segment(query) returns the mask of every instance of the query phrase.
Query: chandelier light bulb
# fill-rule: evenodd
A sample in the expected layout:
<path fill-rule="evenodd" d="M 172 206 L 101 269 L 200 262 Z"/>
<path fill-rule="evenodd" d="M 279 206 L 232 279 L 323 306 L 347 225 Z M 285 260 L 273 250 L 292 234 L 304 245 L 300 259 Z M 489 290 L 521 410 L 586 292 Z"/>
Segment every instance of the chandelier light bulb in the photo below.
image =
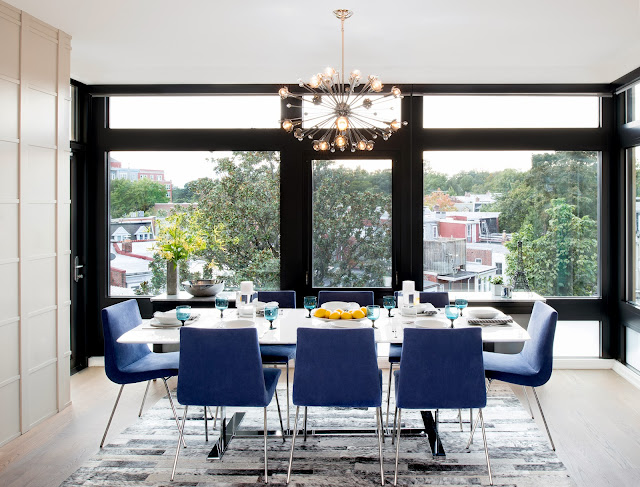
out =
<path fill-rule="evenodd" d="M 319 87 L 320 85 L 320 77 L 317 75 L 313 75 L 310 80 L 309 85 L 310 87 L 315 89 Z"/>
<path fill-rule="evenodd" d="M 402 126 L 400 122 L 396 120 L 394 120 L 390 123 L 390 127 L 394 132 L 398 131 L 401 127 Z"/>
<path fill-rule="evenodd" d="M 329 143 L 327 142 L 328 141 L 323 140 L 319 141 L 318 150 L 325 151 L 329 149 Z"/>
<path fill-rule="evenodd" d="M 349 122 L 347 117 L 343 116 L 336 118 L 336 127 L 338 131 L 342 132 L 346 131 L 349 127 Z"/>
<path fill-rule="evenodd" d="M 363 151 L 367 149 L 367 143 L 365 140 L 361 140 L 356 144 L 357 149 Z"/>
<path fill-rule="evenodd" d="M 279 89 L 279 92 L 278 92 L 281 98 L 282 99 L 286 99 L 289 95 L 290 94 L 288 89 L 287 87 L 283 87 Z"/>
<path fill-rule="evenodd" d="M 291 120 L 287 119 L 285 119 L 282 123 L 282 128 L 287 132 L 291 132 L 293 129 L 293 124 Z"/>
<path fill-rule="evenodd" d="M 334 76 L 336 72 L 334 68 L 330 67 L 326 67 L 324 71 L 324 74 L 328 77 L 332 77 Z"/>
<path fill-rule="evenodd" d="M 338 135 L 335 139 L 334 144 L 343 151 L 346 146 L 347 142 L 347 138 L 342 135 Z"/>
<path fill-rule="evenodd" d="M 376 78 L 374 79 L 373 79 L 371 83 L 371 87 L 374 92 L 378 92 L 382 91 L 383 87 L 383 85 L 380 79 Z"/>
<path fill-rule="evenodd" d="M 368 151 L 372 151 L 374 146 L 374 142 L 370 140 L 366 144 L 366 150 Z"/>
<path fill-rule="evenodd" d="M 394 97 L 397 98 L 401 96 L 401 90 L 395 86 L 394 85 L 391 89 L 391 92 Z"/>

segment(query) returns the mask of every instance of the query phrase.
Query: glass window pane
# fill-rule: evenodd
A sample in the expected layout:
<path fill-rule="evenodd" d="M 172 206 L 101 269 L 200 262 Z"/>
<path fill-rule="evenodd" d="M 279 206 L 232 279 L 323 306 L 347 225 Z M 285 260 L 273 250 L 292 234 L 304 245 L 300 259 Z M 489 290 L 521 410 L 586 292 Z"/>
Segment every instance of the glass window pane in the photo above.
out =
<path fill-rule="evenodd" d="M 113 96 L 109 98 L 109 125 L 111 129 L 138 128 L 156 129 L 171 128 L 177 129 L 184 128 L 278 128 L 280 117 L 280 96 L 232 96 L 220 95 L 218 96 Z"/>
<path fill-rule="evenodd" d="M 625 120 L 627 123 L 639 120 L 640 112 L 640 97 L 638 93 L 638 89 L 640 84 L 636 84 L 625 91 L 626 109 Z"/>
<path fill-rule="evenodd" d="M 640 303 L 640 265 L 638 265 L 638 259 L 640 255 L 640 236 L 638 232 L 640 221 L 640 185 L 638 179 L 640 176 L 640 151 L 635 147 L 627 150 L 627 162 L 629 165 L 632 187 L 630 196 L 632 200 L 631 202 L 632 213 L 629 217 L 629 230 L 635 244 L 628 252 L 631 257 L 632 271 L 632 287 L 627 294 L 630 301 L 636 304 Z"/>
<path fill-rule="evenodd" d="M 390 287 L 392 271 L 391 218 L 391 182 L 392 160 L 314 160 L 312 164 L 312 209 L 313 213 L 312 232 L 313 287 L 321 288 L 326 287 Z"/>
<path fill-rule="evenodd" d="M 573 151 L 428 151 L 424 153 L 423 256 L 424 289 L 437 286 L 444 290 L 487 291 L 491 289 L 489 279 L 501 273 L 514 286 L 521 289 L 524 275 L 532 291 L 549 296 L 592 296 L 598 294 L 598 176 L 599 156 L 597 152 Z M 522 261 L 520 265 L 517 251 L 518 241 L 522 241 Z"/>
<path fill-rule="evenodd" d="M 587 96 L 503 95 L 435 95 L 423 97 L 423 128 L 594 128 L 599 127 L 599 97 L 594 95 Z"/>
<path fill-rule="evenodd" d="M 237 289 L 241 280 L 253 280 L 257 289 L 280 289 L 280 199 L 279 152 L 189 152 L 113 152 L 109 153 L 110 177 L 110 213 L 109 234 L 111 295 L 158 295 L 166 290 L 166 259 L 179 252 L 169 244 L 186 242 L 190 252 L 189 258 L 179 265 L 179 281 L 201 278 L 218 278 L 224 280 L 226 290 Z"/>
<path fill-rule="evenodd" d="M 629 328 L 626 328 L 626 360 L 627 364 L 640 371 L 640 333 L 637 332 Z"/>

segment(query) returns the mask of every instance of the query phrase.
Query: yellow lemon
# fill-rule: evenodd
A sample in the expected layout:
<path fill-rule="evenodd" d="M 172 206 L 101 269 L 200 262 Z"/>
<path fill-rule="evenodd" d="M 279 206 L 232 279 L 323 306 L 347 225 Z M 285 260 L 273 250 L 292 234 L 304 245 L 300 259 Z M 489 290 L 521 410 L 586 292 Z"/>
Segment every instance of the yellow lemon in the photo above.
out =
<path fill-rule="evenodd" d="M 352 319 L 352 314 L 349 312 L 343 312 L 340 318 L 343 319 L 347 320 L 348 319 Z"/>
<path fill-rule="evenodd" d="M 315 317 L 321 318 L 325 318 L 326 316 L 326 310 L 322 308 L 318 308 L 313 313 Z"/>
<path fill-rule="evenodd" d="M 366 315 L 367 311 L 367 310 L 366 306 L 364 306 L 359 309 Z"/>
<path fill-rule="evenodd" d="M 338 308 L 339 309 L 334 310 L 339 313 L 343 313 L 343 310 Z"/>
<path fill-rule="evenodd" d="M 341 315 L 338 311 L 335 311 L 329 314 L 328 318 L 333 320 L 336 319 L 340 319 Z"/>
<path fill-rule="evenodd" d="M 356 319 L 361 319 L 365 317 L 365 313 L 360 309 L 357 309 L 359 310 L 355 310 L 352 314 L 352 317 Z"/>

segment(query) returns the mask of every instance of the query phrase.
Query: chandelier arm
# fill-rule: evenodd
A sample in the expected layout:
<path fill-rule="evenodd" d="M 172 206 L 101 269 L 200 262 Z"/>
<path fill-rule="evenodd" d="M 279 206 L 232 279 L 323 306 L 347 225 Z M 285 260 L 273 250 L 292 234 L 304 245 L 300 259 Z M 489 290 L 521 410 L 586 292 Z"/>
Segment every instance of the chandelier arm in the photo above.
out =
<path fill-rule="evenodd" d="M 372 107 L 374 105 L 378 105 L 378 106 L 383 103 L 388 103 L 394 101 L 391 99 L 376 96 L 374 99 L 370 99 Z M 352 109 L 358 109 L 363 107 L 362 103 L 361 105 L 354 106 L 350 105 L 351 110 Z"/>
<path fill-rule="evenodd" d="M 367 125 L 367 124 L 372 126 L 378 128 L 375 124 L 371 123 L 370 119 L 371 121 L 382 123 L 385 124 L 390 125 L 390 122 L 388 122 L 382 119 L 371 117 L 365 115 L 359 114 L 354 114 L 352 113 L 351 115 L 354 119 L 355 120 L 363 124 Z"/>

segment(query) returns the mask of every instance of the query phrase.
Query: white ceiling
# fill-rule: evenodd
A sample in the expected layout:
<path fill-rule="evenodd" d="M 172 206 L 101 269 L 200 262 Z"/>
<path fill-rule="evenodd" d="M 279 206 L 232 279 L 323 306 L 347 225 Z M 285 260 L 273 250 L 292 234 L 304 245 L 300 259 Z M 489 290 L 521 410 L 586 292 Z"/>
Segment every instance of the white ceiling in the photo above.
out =
<path fill-rule="evenodd" d="M 329 65 L 340 68 L 340 23 L 331 12 L 337 8 L 350 8 L 355 14 L 345 23 L 345 70 L 360 69 L 363 75 L 378 74 L 385 83 L 608 83 L 640 66 L 640 0 L 395 0 L 351 0 L 335 3 L 283 0 L 247 0 L 243 1 L 189 0 L 178 2 L 166 0 L 4 0 L 72 36 L 71 77 L 86 84 L 154 83 L 295 83 L 298 78 L 306 79 Z"/>

